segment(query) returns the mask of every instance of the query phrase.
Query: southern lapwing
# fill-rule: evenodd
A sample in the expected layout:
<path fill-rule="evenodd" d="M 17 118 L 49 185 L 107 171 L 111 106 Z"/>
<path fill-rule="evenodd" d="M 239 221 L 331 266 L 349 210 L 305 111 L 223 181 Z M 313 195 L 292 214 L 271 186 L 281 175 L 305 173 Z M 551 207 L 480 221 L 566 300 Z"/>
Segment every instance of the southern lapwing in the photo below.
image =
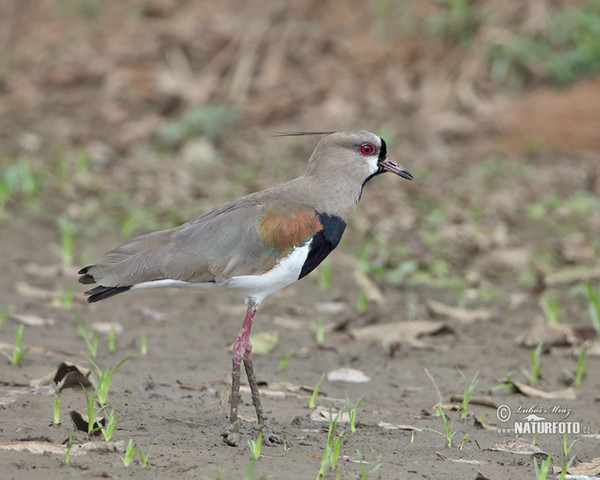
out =
<path fill-rule="evenodd" d="M 361 196 L 364 185 L 373 177 L 385 172 L 391 172 L 409 180 L 413 178 L 409 172 L 388 157 L 385 140 L 374 134 L 360 129 L 335 132 L 318 132 L 326 135 L 316 146 L 304 175 L 280 185 L 228 202 L 178 227 L 141 236 L 110 252 L 99 261 L 78 271 L 81 284 L 99 284 L 85 293 L 89 302 L 96 302 L 127 291 L 150 287 L 185 286 L 201 284 L 214 284 L 229 288 L 244 298 L 247 310 L 240 333 L 233 347 L 232 389 L 230 399 L 230 426 L 224 434 L 225 442 L 232 445 L 239 444 L 238 405 L 240 401 L 240 367 L 243 360 L 260 429 L 266 444 L 280 441 L 267 428 L 251 358 L 250 330 L 257 308 L 266 297 L 304 277 L 317 267 L 339 243 L 349 218 Z"/>

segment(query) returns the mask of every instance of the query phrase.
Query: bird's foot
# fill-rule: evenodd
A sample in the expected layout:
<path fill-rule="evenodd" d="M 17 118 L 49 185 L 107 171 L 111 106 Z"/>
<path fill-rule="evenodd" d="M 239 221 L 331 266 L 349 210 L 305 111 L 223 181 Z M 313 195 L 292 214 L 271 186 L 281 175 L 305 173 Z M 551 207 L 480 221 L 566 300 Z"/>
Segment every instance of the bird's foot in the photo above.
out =
<path fill-rule="evenodd" d="M 222 433 L 223 440 L 227 445 L 236 447 L 240 445 L 241 438 L 239 430 L 239 425 L 237 421 L 231 424 L 230 424 L 226 431 Z"/>
<path fill-rule="evenodd" d="M 263 443 L 267 446 L 273 446 L 278 445 L 284 443 L 283 438 L 276 434 L 270 429 L 266 423 L 259 427 L 262 434 Z"/>

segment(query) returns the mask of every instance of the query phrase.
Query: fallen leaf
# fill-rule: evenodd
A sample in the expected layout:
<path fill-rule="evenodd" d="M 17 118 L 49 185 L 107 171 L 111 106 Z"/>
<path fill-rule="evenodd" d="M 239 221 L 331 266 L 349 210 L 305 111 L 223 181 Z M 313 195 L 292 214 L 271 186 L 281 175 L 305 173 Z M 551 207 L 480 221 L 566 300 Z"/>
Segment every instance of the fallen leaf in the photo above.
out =
<path fill-rule="evenodd" d="M 55 291 L 32 286 L 25 282 L 21 281 L 16 283 L 15 287 L 18 294 L 27 297 L 40 300 L 51 302 L 55 300 L 60 300 L 62 297 L 62 293 L 58 291 Z M 73 302 L 83 303 L 86 301 L 82 296 L 73 295 Z"/>
<path fill-rule="evenodd" d="M 386 422 L 380 421 L 377 425 L 385 430 L 394 430 L 415 431 L 419 432 L 423 430 L 415 426 L 398 424 L 393 424 Z"/>
<path fill-rule="evenodd" d="M 317 406 L 310 416 L 310 421 L 320 421 L 329 422 L 330 418 L 330 408 L 322 406 Z M 339 412 L 332 409 L 331 412 L 331 416 L 335 419 L 337 415 L 337 423 L 346 423 L 350 422 L 350 417 L 348 412 L 346 411 Z"/>
<path fill-rule="evenodd" d="M 539 456 L 544 458 L 548 455 L 537 446 L 530 443 L 514 439 L 510 439 L 503 442 L 495 444 L 495 445 L 489 448 L 489 450 L 516 454 L 527 455 L 532 455 Z"/>
<path fill-rule="evenodd" d="M 563 390 L 548 392 L 543 391 L 521 382 L 513 381 L 513 384 L 518 391 L 523 394 L 530 397 L 540 398 L 547 399 L 575 399 L 576 395 L 575 390 L 571 387 L 567 388 Z"/>
<path fill-rule="evenodd" d="M 553 287 L 581 283 L 586 283 L 600 280 L 600 267 L 577 266 L 575 267 L 567 267 L 557 271 L 545 275 L 544 280 L 544 284 L 548 287 Z"/>
<path fill-rule="evenodd" d="M 579 463 L 577 466 L 572 466 L 568 469 L 568 473 L 572 475 L 583 476 L 596 476 L 600 475 L 600 457 L 597 457 L 588 462 Z"/>
<path fill-rule="evenodd" d="M 453 307 L 434 300 L 429 300 L 427 303 L 427 308 L 432 314 L 452 319 L 464 324 L 468 324 L 479 321 L 486 321 L 491 319 L 493 315 L 492 311 L 488 309 L 468 309 L 457 307 Z"/>
<path fill-rule="evenodd" d="M 571 329 L 570 327 L 564 324 L 550 324 L 541 316 L 537 316 L 529 329 L 517 337 L 516 341 L 521 345 L 530 348 L 535 347 L 541 343 L 547 346 L 552 345 L 558 346 L 568 344 L 567 339 Z"/>
<path fill-rule="evenodd" d="M 87 433 L 89 428 L 89 420 L 87 416 L 83 416 L 76 411 L 70 411 L 70 416 L 77 430 L 82 431 Z M 92 434 L 97 436 L 101 434 L 100 428 L 105 426 L 106 422 L 104 417 L 95 417 L 95 419 L 93 427 L 98 429 Z"/>
<path fill-rule="evenodd" d="M 115 334 L 122 334 L 124 330 L 123 326 L 121 324 L 112 322 L 96 322 L 91 325 L 92 329 L 98 333 L 107 334 L 113 329 Z"/>
<path fill-rule="evenodd" d="M 82 385 L 86 387 L 90 385 L 89 377 L 91 373 L 91 369 L 69 362 L 61 362 L 56 370 L 55 370 L 41 378 L 30 380 L 30 386 L 36 388 L 49 385 L 53 383 L 60 386 L 60 389 L 72 387 L 76 387 Z"/>
<path fill-rule="evenodd" d="M 320 313 L 335 314 L 339 314 L 343 312 L 347 308 L 347 304 L 344 302 L 319 302 L 315 304 L 316 310 Z"/>
<path fill-rule="evenodd" d="M 452 459 L 448 457 L 447 457 L 439 452 L 435 452 L 436 454 L 441 460 L 456 463 L 474 465 L 480 465 L 490 463 L 488 462 L 484 462 L 476 460 L 460 459 Z"/>
<path fill-rule="evenodd" d="M 45 318 L 36 315 L 30 314 L 11 314 L 10 319 L 18 323 L 26 326 L 35 327 L 53 326 L 55 323 L 53 319 Z"/>
<path fill-rule="evenodd" d="M 327 380 L 332 381 L 337 381 L 353 383 L 364 383 L 369 382 L 371 378 L 361 371 L 357 369 L 347 368 L 339 368 L 329 372 L 327 375 Z"/>
<path fill-rule="evenodd" d="M 485 406 L 496 409 L 497 405 L 495 401 L 489 396 L 471 396 L 469 403 L 474 404 Z M 460 394 L 452 395 L 450 400 L 454 402 L 463 402 L 463 395 Z"/>
<path fill-rule="evenodd" d="M 380 288 L 371 280 L 358 268 L 353 271 L 353 279 L 356 284 L 364 293 L 368 301 L 377 304 L 382 304 L 384 301 L 384 296 Z"/>
<path fill-rule="evenodd" d="M 419 337 L 436 334 L 446 330 L 450 330 L 448 326 L 443 322 L 425 321 L 407 321 L 405 322 L 396 322 L 384 323 L 351 330 L 351 335 L 358 340 L 378 341 L 386 345 L 400 344 L 405 343 L 417 348 L 437 348 L 419 340 Z"/>
<path fill-rule="evenodd" d="M 0 450 L 23 452 L 38 454 L 52 453 L 64 456 L 67 451 L 67 446 L 63 444 L 54 444 L 49 442 L 31 441 L 26 441 L 22 442 L 16 442 L 0 444 Z M 113 442 L 87 442 L 83 444 L 72 444 L 70 455 L 74 456 L 92 451 L 103 452 L 125 452 L 125 446 L 124 441 L 117 441 Z"/>

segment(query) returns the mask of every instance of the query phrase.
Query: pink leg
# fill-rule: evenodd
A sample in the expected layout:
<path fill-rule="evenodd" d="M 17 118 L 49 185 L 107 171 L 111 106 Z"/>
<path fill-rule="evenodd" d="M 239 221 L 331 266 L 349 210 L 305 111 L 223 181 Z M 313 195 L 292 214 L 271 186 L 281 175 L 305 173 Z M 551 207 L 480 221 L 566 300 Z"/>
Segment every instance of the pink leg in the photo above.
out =
<path fill-rule="evenodd" d="M 247 312 L 239 335 L 233 347 L 233 353 L 232 388 L 230 400 L 230 426 L 224 435 L 226 443 L 233 446 L 239 445 L 240 439 L 238 417 L 238 407 L 241 397 L 239 393 L 240 385 L 240 377 L 241 363 L 243 359 L 249 384 L 251 389 L 252 401 L 256 411 L 259 427 L 263 434 L 263 441 L 268 445 L 275 443 L 281 443 L 280 439 L 268 430 L 266 418 L 264 415 L 261 403 L 259 390 L 250 355 L 252 348 L 250 341 L 250 334 L 252 323 L 258 304 L 249 301 Z"/>

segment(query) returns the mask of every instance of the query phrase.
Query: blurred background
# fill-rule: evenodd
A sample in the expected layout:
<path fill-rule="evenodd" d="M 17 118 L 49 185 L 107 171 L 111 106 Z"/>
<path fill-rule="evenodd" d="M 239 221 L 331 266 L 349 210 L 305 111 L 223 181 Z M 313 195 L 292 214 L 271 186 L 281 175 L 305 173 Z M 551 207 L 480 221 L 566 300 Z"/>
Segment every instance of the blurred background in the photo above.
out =
<path fill-rule="evenodd" d="M 545 288 L 543 276 L 562 265 L 598 261 L 600 109 L 600 1 L 412 0 L 328 1 L 298 0 L 293 2 L 157 0 L 4 0 L 0 5 L 0 211 L 5 221 L 23 211 L 46 214 L 56 233 L 65 229 L 82 239 L 110 229 L 124 237 L 178 224 L 223 201 L 300 175 L 318 138 L 274 138 L 274 132 L 366 128 L 386 138 L 392 156 L 416 176 L 414 183 L 378 178 L 378 188 L 368 188 L 344 245 L 356 249 L 380 281 L 418 280 L 451 287 L 463 296 L 467 272 L 475 279 L 517 275 L 521 286 Z M 67 261 L 84 264 L 89 253 L 78 246 Z"/>

